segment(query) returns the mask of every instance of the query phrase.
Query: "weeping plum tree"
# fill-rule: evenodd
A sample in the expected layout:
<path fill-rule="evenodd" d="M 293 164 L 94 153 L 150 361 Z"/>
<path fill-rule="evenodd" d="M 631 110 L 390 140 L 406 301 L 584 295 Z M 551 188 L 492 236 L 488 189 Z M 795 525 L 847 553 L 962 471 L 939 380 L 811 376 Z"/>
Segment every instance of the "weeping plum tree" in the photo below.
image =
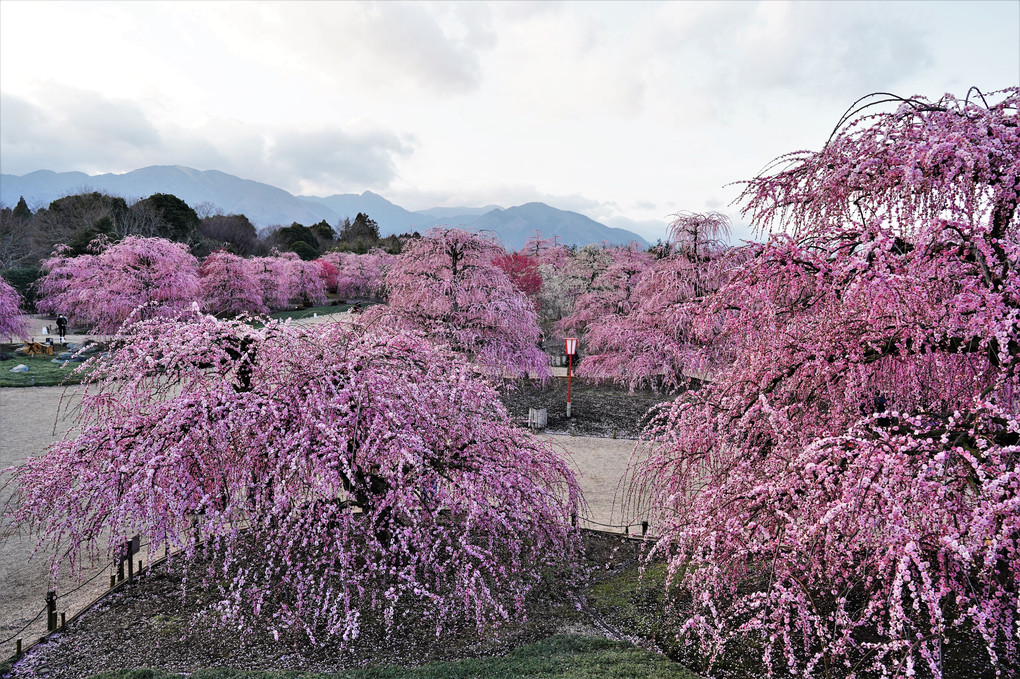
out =
<path fill-rule="evenodd" d="M 614 316 L 627 316 L 638 300 L 632 296 L 636 282 L 652 263 L 652 255 L 642 250 L 635 243 L 624 247 L 605 248 L 606 261 L 603 268 L 592 270 L 591 277 L 574 301 L 572 313 L 558 324 L 566 334 L 583 334 L 592 324 Z"/>
<path fill-rule="evenodd" d="M 319 268 L 319 274 L 323 282 L 324 288 L 327 293 L 331 292 L 335 293 L 337 288 L 338 278 L 340 272 L 337 266 L 331 261 L 325 257 L 321 257 L 315 261 Z"/>
<path fill-rule="evenodd" d="M 499 244 L 480 235 L 454 229 L 435 228 L 419 240 L 410 241 L 391 266 L 387 275 L 388 306 L 373 307 L 366 316 L 366 323 L 379 322 L 424 333 L 435 342 L 471 356 L 476 363 L 491 373 L 517 375 L 528 370 L 543 377 L 549 374 L 547 357 L 538 347 L 539 331 L 535 309 L 527 298 L 492 261 L 503 252 Z"/>
<path fill-rule="evenodd" d="M 292 251 L 280 255 L 281 259 L 286 262 L 287 269 L 290 273 L 290 278 L 294 283 L 290 298 L 299 300 L 303 305 L 310 306 L 326 304 L 326 287 L 321 267 L 317 262 L 304 260 Z"/>
<path fill-rule="evenodd" d="M 542 278 L 538 268 L 538 260 L 522 253 L 503 253 L 495 257 L 493 264 L 507 275 L 516 288 L 525 294 L 535 307 L 536 311 L 540 310 L 539 294 L 542 286 Z"/>
<path fill-rule="evenodd" d="M 747 248 L 731 248 L 726 241 L 730 221 L 722 214 L 685 212 L 676 215 L 669 228 L 670 238 L 659 258 L 652 262 L 650 254 L 641 267 L 631 264 L 614 278 L 627 281 L 626 296 L 616 293 L 589 293 L 578 298 L 571 318 L 578 317 L 586 329 L 587 355 L 578 373 L 591 378 L 614 380 L 634 387 L 646 384 L 672 391 L 686 388 L 691 378 L 706 379 L 732 359 L 732 351 L 722 334 L 722 321 L 726 314 L 705 314 L 704 303 L 706 298 L 720 288 L 748 253 Z M 618 270 L 620 265 L 614 264 L 607 273 Z"/>
<path fill-rule="evenodd" d="M 27 328 L 19 307 L 21 299 L 17 291 L 0 277 L 0 336 L 4 336 L 9 338 L 26 336 Z"/>
<path fill-rule="evenodd" d="M 385 296 L 385 274 L 395 257 L 379 249 L 363 254 L 332 252 L 325 255 L 320 259 L 333 265 L 337 270 L 334 287 L 334 291 L 343 298 L 360 299 L 379 299 Z"/>
<path fill-rule="evenodd" d="M 294 295 L 298 285 L 295 268 L 286 260 L 276 255 L 265 257 L 258 257 L 247 260 L 248 265 L 257 281 L 262 294 L 262 302 L 270 310 L 287 309 Z"/>
<path fill-rule="evenodd" d="M 66 249 L 59 249 L 42 264 L 46 274 L 37 284 L 39 296 L 37 307 L 42 313 L 64 313 L 73 326 L 84 326 L 101 333 L 113 333 L 137 310 L 142 318 L 163 315 L 172 315 L 189 306 L 199 298 L 197 262 L 185 245 L 164 239 L 130 236 L 114 244 L 100 242 L 95 248 L 95 254 L 84 254 L 73 258 Z"/>
<path fill-rule="evenodd" d="M 201 536 L 212 541 L 224 615 L 243 623 L 276 630 L 302 630 L 316 643 L 344 644 L 360 635 L 364 626 L 384 621 L 387 633 L 399 629 L 408 610 L 413 621 L 424 613 L 438 633 L 466 622 L 488 627 L 524 615 L 524 599 L 544 567 L 569 575 L 579 547 L 569 519 L 579 503 L 579 490 L 570 469 L 540 440 L 512 425 L 494 390 L 477 379 L 463 358 L 408 333 L 356 334 L 335 323 L 303 328 L 273 323 L 261 329 L 201 316 L 188 323 L 157 319 L 130 326 L 109 359 L 96 359 L 85 376 L 74 430 L 42 456 L 12 471 L 17 490 L 15 519 L 41 532 L 75 568 L 97 553 L 106 555 L 135 532 L 149 536 L 154 549 L 166 544 L 184 549 L 177 558 L 193 558 L 200 538 L 193 525 L 200 516 Z"/>
<path fill-rule="evenodd" d="M 849 112 L 821 151 L 790 154 L 745 186 L 746 211 L 760 228 L 777 228 L 771 239 L 707 305 L 706 314 L 729 313 L 726 330 L 740 336 L 735 361 L 708 386 L 677 401 L 662 412 L 648 433 L 661 442 L 641 477 L 652 490 L 662 535 L 654 551 L 667 556 L 673 584 L 686 594 L 674 602 L 683 629 L 717 652 L 735 637 L 753 637 L 769 666 L 804 676 L 858 674 L 946 676 L 944 662 L 965 637 L 984 646 L 986 668 L 1005 676 L 1017 671 L 1020 570 L 1020 374 L 1020 240 L 1017 205 L 1020 188 L 1019 89 L 985 97 L 867 101 Z M 967 658 L 968 671 L 980 672 L 980 658 Z M 892 110 L 871 108 L 892 102 Z"/>
<path fill-rule="evenodd" d="M 567 274 L 571 257 L 569 249 L 560 243 L 556 237 L 544 238 L 537 231 L 534 236 L 527 241 L 521 253 L 537 263 L 537 272 L 541 278 L 541 284 L 538 294 L 537 306 L 540 314 L 540 321 L 545 329 L 546 324 L 559 321 L 571 312 L 574 296 L 571 287 L 571 282 Z"/>
<path fill-rule="evenodd" d="M 247 260 L 223 250 L 210 253 L 198 270 L 202 307 L 211 313 L 232 315 L 247 314 L 265 314 L 269 309 L 264 305 L 261 287 L 253 269 Z"/>

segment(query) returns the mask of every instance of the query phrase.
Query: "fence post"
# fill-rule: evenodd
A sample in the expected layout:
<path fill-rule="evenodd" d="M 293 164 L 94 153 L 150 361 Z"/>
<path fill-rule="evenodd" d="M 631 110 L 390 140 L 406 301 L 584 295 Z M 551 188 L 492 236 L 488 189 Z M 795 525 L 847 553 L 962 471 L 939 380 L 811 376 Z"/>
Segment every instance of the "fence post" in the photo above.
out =
<path fill-rule="evenodd" d="M 648 530 L 649 524 L 648 520 L 644 520 L 643 522 L 642 520 L 642 537 L 646 536 Z"/>
<path fill-rule="evenodd" d="M 18 638 L 16 641 L 16 646 L 15 657 L 20 658 L 22 654 L 22 639 Z"/>
<path fill-rule="evenodd" d="M 60 629 L 65 631 L 66 627 L 66 611 L 60 613 Z"/>
<path fill-rule="evenodd" d="M 47 618 L 47 631 L 54 631 L 56 627 L 56 592 L 51 590 L 47 592 L 46 598 Z"/>
<path fill-rule="evenodd" d="M 571 514 L 571 526 L 576 528 L 577 524 L 577 514 L 576 512 Z"/>

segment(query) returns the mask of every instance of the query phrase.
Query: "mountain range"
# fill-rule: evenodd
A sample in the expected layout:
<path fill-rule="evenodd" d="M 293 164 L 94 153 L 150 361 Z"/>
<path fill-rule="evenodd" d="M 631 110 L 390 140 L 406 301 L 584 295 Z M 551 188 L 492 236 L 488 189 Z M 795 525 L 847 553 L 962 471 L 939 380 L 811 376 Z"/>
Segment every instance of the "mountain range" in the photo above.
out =
<path fill-rule="evenodd" d="M 637 234 L 623 229 L 609 227 L 576 212 L 560 210 L 538 201 L 507 208 L 491 205 L 483 207 L 440 207 L 418 211 L 409 211 L 372 192 L 325 196 L 296 196 L 280 188 L 214 170 L 200 170 L 179 166 L 150 166 L 122 174 L 89 175 L 81 172 L 57 172 L 42 170 L 19 176 L 0 174 L 0 203 L 12 208 L 22 196 L 33 210 L 44 207 L 57 198 L 78 193 L 97 191 L 126 198 L 129 202 L 158 193 L 173 194 L 193 207 L 209 206 L 225 214 L 244 214 L 259 228 L 296 223 L 309 225 L 322 221 L 334 225 L 346 217 L 353 219 L 359 212 L 366 214 L 378 223 L 382 236 L 424 230 L 437 225 L 493 232 L 508 249 L 519 249 L 537 230 L 545 237 L 557 236 L 562 243 L 569 245 L 596 243 L 624 244 L 634 241 L 645 246 L 647 242 Z"/>

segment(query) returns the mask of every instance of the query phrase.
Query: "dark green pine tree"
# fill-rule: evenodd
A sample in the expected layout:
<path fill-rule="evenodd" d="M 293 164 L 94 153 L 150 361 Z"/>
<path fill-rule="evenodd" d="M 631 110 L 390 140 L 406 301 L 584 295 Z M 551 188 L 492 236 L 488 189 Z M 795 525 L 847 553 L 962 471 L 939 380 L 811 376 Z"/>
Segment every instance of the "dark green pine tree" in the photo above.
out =
<path fill-rule="evenodd" d="M 27 204 L 23 196 L 21 196 L 12 213 L 13 218 L 18 221 L 29 221 L 32 217 L 32 213 Z"/>

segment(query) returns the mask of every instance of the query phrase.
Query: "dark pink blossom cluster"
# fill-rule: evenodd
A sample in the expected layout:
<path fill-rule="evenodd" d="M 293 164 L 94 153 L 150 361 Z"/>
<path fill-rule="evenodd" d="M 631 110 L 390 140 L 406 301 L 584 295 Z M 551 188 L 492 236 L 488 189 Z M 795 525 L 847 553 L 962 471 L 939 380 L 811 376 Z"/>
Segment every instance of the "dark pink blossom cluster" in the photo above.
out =
<path fill-rule="evenodd" d="M 360 636 L 365 619 L 384 620 L 389 631 L 400 629 L 404 615 L 427 616 L 438 633 L 466 622 L 484 628 L 525 615 L 524 600 L 545 567 L 570 578 L 579 545 L 569 517 L 578 510 L 579 488 L 569 468 L 545 443 L 513 425 L 495 393 L 463 358 L 412 334 L 350 332 L 337 323 L 302 327 L 272 323 L 261 329 L 204 316 L 184 321 L 157 319 L 140 322 L 115 339 L 118 346 L 108 359 L 93 359 L 82 390 L 75 428 L 45 455 L 11 471 L 20 501 L 14 519 L 37 529 L 75 568 L 94 556 L 109 558 L 119 543 L 140 532 L 156 550 L 168 544 L 190 559 L 203 540 L 215 550 L 217 564 L 208 576 L 221 585 L 221 613 L 242 623 L 303 632 L 315 643 L 343 644 Z"/>
<path fill-rule="evenodd" d="M 540 311 L 541 304 L 539 296 L 543 282 L 539 267 L 538 259 L 522 253 L 518 252 L 497 255 L 493 261 L 494 265 L 507 274 L 513 284 L 531 300 L 536 310 Z"/>

